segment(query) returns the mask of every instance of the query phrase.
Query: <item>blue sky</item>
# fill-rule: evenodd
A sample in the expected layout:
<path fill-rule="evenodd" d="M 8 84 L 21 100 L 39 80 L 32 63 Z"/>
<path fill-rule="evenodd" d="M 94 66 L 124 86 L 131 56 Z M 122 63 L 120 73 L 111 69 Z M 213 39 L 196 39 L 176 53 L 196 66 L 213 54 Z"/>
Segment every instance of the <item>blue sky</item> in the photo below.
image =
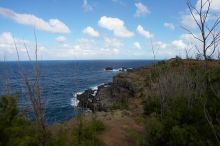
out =
<path fill-rule="evenodd" d="M 187 45 L 187 40 L 190 40 L 190 36 L 179 26 L 183 26 L 192 27 L 193 23 L 187 11 L 186 0 L 97 0 L 18 0 L 0 0 L 0 59 L 5 58 L 8 60 L 17 60 L 16 51 L 14 47 L 14 39 L 18 48 L 21 59 L 23 60 L 27 59 L 26 51 L 24 45 L 27 45 L 30 54 L 33 55 L 34 47 L 34 30 L 35 28 L 38 41 L 39 55 L 42 60 L 58 60 L 81 59 L 152 59 L 151 40 L 154 47 L 158 48 L 157 59 L 165 59 L 173 57 L 177 55 L 183 55 L 184 49 Z M 212 9 L 219 12 L 220 4 L 217 0 L 213 0 L 215 4 Z M 196 5 L 197 0 L 192 1 L 193 5 Z"/>

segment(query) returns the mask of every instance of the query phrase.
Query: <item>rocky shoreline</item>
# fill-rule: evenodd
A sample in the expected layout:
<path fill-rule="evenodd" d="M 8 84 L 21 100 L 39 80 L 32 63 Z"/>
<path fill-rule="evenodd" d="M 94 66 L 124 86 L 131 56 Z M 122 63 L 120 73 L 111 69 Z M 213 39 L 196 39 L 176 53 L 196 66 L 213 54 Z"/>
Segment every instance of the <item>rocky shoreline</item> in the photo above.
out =
<path fill-rule="evenodd" d="M 83 92 L 83 93 L 76 95 L 76 97 L 78 101 L 78 107 L 88 109 L 92 111 L 109 111 L 114 105 L 120 101 L 125 101 L 132 97 L 136 96 L 136 95 L 140 89 L 141 86 L 137 85 L 131 80 L 132 74 L 139 70 L 139 69 L 131 69 L 128 71 L 124 71 L 120 73 L 113 77 L 113 79 L 112 83 L 108 83 L 104 84 L 98 86 L 97 89 L 88 89 Z"/>
<path fill-rule="evenodd" d="M 98 89 L 88 89 L 86 90 L 82 93 L 77 95 L 76 97 L 78 101 L 79 101 L 77 106 L 81 108 L 90 109 L 92 111 L 106 111 L 107 108 L 110 102 L 109 101 L 111 98 L 111 84 L 113 83 L 108 83 L 106 84 L 100 85 L 96 88 Z"/>

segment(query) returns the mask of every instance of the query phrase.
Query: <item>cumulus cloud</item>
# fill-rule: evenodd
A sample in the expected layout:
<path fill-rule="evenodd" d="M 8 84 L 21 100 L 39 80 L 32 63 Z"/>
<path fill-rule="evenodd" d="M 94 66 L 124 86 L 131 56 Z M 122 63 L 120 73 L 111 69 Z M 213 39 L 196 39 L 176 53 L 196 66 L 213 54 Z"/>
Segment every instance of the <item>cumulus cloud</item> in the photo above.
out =
<path fill-rule="evenodd" d="M 141 50 L 139 49 L 142 49 L 142 47 L 139 42 L 134 42 L 133 44 L 133 48 Z"/>
<path fill-rule="evenodd" d="M 13 36 L 10 32 L 4 32 L 0 34 L 0 57 L 5 56 L 7 60 L 17 60 L 17 55 L 15 45 L 16 43 L 16 46 L 19 52 L 19 56 L 21 60 L 27 60 L 28 58 L 28 57 L 25 46 L 27 47 L 29 54 L 31 58 L 35 58 L 35 49 L 32 48 L 35 48 L 35 43 L 31 42 L 31 41 L 18 38 L 14 37 Z M 38 46 L 38 50 L 39 52 L 43 50 L 44 48 L 39 42 Z"/>
<path fill-rule="evenodd" d="M 167 29 L 175 30 L 175 27 L 173 23 L 170 23 L 166 22 L 165 24 L 164 22 L 164 27 L 169 28 Z"/>
<path fill-rule="evenodd" d="M 105 59 L 109 58 L 110 59 L 115 58 L 119 58 L 120 51 L 123 46 L 123 44 L 120 39 L 116 38 L 112 38 L 106 37 L 99 41 L 92 39 L 88 39 L 82 38 L 72 42 L 65 41 L 65 43 L 61 43 L 55 46 L 53 45 L 45 45 L 38 42 L 38 55 L 40 59 L 54 60 L 75 59 Z M 13 35 L 9 32 L 5 32 L 0 34 L 0 59 L 4 57 L 5 55 L 7 60 L 17 60 L 17 56 L 16 51 L 14 44 L 14 39 L 15 41 L 19 51 L 21 61 L 22 60 L 27 60 L 28 58 L 24 44 L 25 43 L 26 44 L 31 57 L 32 58 L 34 58 L 34 53 L 35 43 L 27 40 L 23 40 L 18 38 L 13 38 Z M 58 36 L 60 37 L 57 37 L 59 41 L 63 42 L 63 36 Z"/>
<path fill-rule="evenodd" d="M 199 40 L 197 40 L 190 34 L 183 34 L 180 36 L 180 40 L 181 39 L 185 42 L 195 42 Z"/>
<path fill-rule="evenodd" d="M 187 46 L 183 40 L 179 39 L 175 40 L 174 40 L 170 42 L 165 43 L 161 41 L 154 41 L 153 43 L 155 51 L 156 58 L 165 59 L 172 58 L 176 56 L 177 55 L 183 57 L 182 55 L 185 55 L 182 53 L 185 53 L 185 47 Z"/>
<path fill-rule="evenodd" d="M 90 26 L 86 27 L 83 31 L 83 33 L 88 35 L 92 37 L 99 37 L 99 32 L 95 31 L 94 28 L 93 28 Z"/>
<path fill-rule="evenodd" d="M 0 49 L 3 50 L 8 51 L 6 52 L 11 52 L 15 51 L 15 43 L 17 47 L 20 48 L 21 48 L 22 51 L 26 50 L 24 48 L 24 44 L 30 43 L 29 42 L 29 41 L 16 38 L 14 38 L 12 34 L 9 32 L 2 32 L 4 33 L 0 34 Z"/>
<path fill-rule="evenodd" d="M 14 44 L 13 37 L 11 33 L 9 32 L 2 32 L 4 33 L 0 34 L 0 48 L 1 52 L 13 52 L 14 50 L 13 51 Z"/>
<path fill-rule="evenodd" d="M 85 12 L 92 11 L 94 9 L 93 6 L 90 5 L 87 0 L 83 0 L 83 5 L 82 6 Z"/>
<path fill-rule="evenodd" d="M 181 24 L 185 27 L 191 29 L 195 29 L 197 26 L 195 21 L 189 12 L 190 11 L 186 11 L 186 13 L 182 15 L 181 20 Z M 210 11 L 207 19 L 208 21 L 212 21 L 214 19 L 212 18 L 216 18 L 216 15 L 219 11 L 220 13 L 220 0 L 211 0 Z M 197 0 L 196 5 L 195 3 L 195 8 L 199 10 L 199 8 L 200 10 L 201 0 Z M 197 20 L 201 19 L 200 18 L 199 14 L 194 10 L 192 12 Z M 208 6 L 208 3 L 204 3 L 207 1 L 204 0 L 203 2 L 204 4 L 204 8 L 202 9 L 207 10 Z"/>
<path fill-rule="evenodd" d="M 62 36 L 58 36 L 55 40 L 60 43 L 65 43 L 67 41 L 66 37 Z"/>
<path fill-rule="evenodd" d="M 154 35 L 148 31 L 144 30 L 144 28 L 140 25 L 139 24 L 136 30 L 138 33 L 148 39 L 153 38 Z"/>
<path fill-rule="evenodd" d="M 146 14 L 150 14 L 150 10 L 146 7 L 148 6 L 146 6 L 140 2 L 136 3 L 135 2 L 136 11 L 134 15 L 134 16 L 138 17 L 148 15 Z"/>
<path fill-rule="evenodd" d="M 80 39 L 74 43 L 66 46 L 61 50 L 65 51 L 65 49 L 67 53 L 64 53 L 68 59 L 71 56 L 75 58 L 76 59 L 87 59 L 96 58 L 94 59 L 101 58 L 111 58 L 120 53 L 120 49 L 123 45 L 118 39 L 114 38 L 108 38 L 106 37 L 105 39 L 100 42 L 98 42 L 92 39 Z M 60 46 L 59 48 L 58 52 L 60 52 Z M 58 54 L 57 55 L 58 57 Z"/>
<path fill-rule="evenodd" d="M 114 18 L 105 16 L 102 16 L 98 22 L 98 24 L 99 26 L 107 29 L 113 31 L 114 35 L 118 37 L 132 37 L 134 34 L 128 30 L 127 29 L 122 20 L 118 18 Z"/>
<path fill-rule="evenodd" d="M 104 40 L 104 47 L 107 48 L 115 48 L 119 49 L 123 47 L 123 43 L 119 40 L 115 38 L 113 38 L 105 37 Z"/>
<path fill-rule="evenodd" d="M 36 29 L 48 32 L 57 33 L 70 33 L 70 28 L 69 30 L 68 26 L 58 19 L 50 19 L 47 21 L 43 20 L 43 19 L 31 14 L 25 14 L 17 13 L 9 9 L 3 8 L 0 7 L 0 15 L 2 15 L 10 19 L 11 19 L 17 23 L 25 25 L 28 25 L 36 28 Z"/>
<path fill-rule="evenodd" d="M 110 54 L 114 53 L 114 55 L 119 54 L 120 50 L 124 45 L 119 39 L 113 38 L 105 37 L 103 43 L 102 47 L 103 45 L 102 51 L 108 51 L 112 50 L 112 53 Z"/>
<path fill-rule="evenodd" d="M 183 27 L 190 29 L 195 29 L 197 25 L 194 19 L 191 15 L 192 14 L 185 14 L 181 16 L 181 23 Z M 194 15 L 197 20 L 199 20 L 199 14 L 198 16 L 195 12 Z"/>
<path fill-rule="evenodd" d="M 220 13 L 220 1 L 218 0 L 211 0 L 210 10 L 211 9 L 213 11 L 219 11 Z M 196 4 L 196 8 L 200 8 L 201 2 L 201 0 L 198 0 Z M 206 6 L 205 7 L 207 8 L 208 7 L 208 3 L 204 5 Z M 202 2 L 205 3 L 205 1 Z"/>
<path fill-rule="evenodd" d="M 154 48 L 157 49 L 165 49 L 168 45 L 166 43 L 159 41 L 155 41 L 157 42 L 153 42 Z"/>
<path fill-rule="evenodd" d="M 183 49 L 187 48 L 187 45 L 182 41 L 184 40 L 173 40 L 175 41 L 171 41 L 173 42 L 171 43 L 173 47 L 179 49 Z"/>

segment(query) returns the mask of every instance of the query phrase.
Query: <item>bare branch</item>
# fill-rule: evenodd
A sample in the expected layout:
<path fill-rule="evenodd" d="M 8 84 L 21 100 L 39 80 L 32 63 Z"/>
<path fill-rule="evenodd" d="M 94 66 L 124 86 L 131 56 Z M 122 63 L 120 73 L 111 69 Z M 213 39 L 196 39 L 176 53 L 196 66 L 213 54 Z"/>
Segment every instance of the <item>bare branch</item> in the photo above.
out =
<path fill-rule="evenodd" d="M 200 14 L 200 12 L 198 12 L 198 10 L 192 6 L 191 2 L 188 0 L 187 3 L 187 5 L 190 11 L 190 13 L 197 25 L 200 29 L 201 30 L 202 30 L 202 26 L 200 25 L 193 12 L 194 9 L 197 13 L 198 14 Z"/>
<path fill-rule="evenodd" d="M 15 40 L 13 36 L 14 46 L 16 50 L 18 62 L 20 62 L 20 57 L 17 45 Z"/>
<path fill-rule="evenodd" d="M 181 27 L 186 30 L 187 31 L 189 31 L 187 32 L 193 36 L 193 37 L 201 42 L 203 42 L 203 40 L 199 38 L 194 34 L 193 33 L 193 32 L 183 26 Z"/>
<path fill-rule="evenodd" d="M 27 46 L 25 42 L 23 42 L 24 48 L 25 46 L 26 51 L 29 61 L 31 61 L 31 59 Z"/>

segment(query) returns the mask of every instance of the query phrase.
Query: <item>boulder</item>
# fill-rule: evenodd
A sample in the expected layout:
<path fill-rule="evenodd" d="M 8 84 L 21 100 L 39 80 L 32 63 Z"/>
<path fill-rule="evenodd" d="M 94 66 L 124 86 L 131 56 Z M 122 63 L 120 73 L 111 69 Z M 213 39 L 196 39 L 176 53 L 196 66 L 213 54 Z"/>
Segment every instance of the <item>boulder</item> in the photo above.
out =
<path fill-rule="evenodd" d="M 112 71 L 114 69 L 111 67 L 106 67 L 105 70 L 108 71 Z"/>

